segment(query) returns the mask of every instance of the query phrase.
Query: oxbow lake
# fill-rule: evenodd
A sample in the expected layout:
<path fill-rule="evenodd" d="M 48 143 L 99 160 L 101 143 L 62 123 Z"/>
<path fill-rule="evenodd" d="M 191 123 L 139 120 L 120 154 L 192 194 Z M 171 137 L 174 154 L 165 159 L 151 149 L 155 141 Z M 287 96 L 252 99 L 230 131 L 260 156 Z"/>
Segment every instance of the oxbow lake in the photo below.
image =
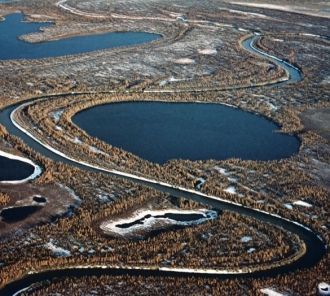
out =
<path fill-rule="evenodd" d="M 19 39 L 20 36 L 40 31 L 41 27 L 51 26 L 51 23 L 44 23 L 28 22 L 24 21 L 24 17 L 20 12 L 6 16 L 4 21 L 0 22 L 0 60 L 17 59 L 35 59 L 61 56 L 77 54 L 98 50 L 107 49 L 124 46 L 130 46 L 144 43 L 159 39 L 161 36 L 157 34 L 142 32 L 115 32 L 98 34 L 72 37 L 58 40 L 44 42 L 34 43 L 25 42 Z"/>

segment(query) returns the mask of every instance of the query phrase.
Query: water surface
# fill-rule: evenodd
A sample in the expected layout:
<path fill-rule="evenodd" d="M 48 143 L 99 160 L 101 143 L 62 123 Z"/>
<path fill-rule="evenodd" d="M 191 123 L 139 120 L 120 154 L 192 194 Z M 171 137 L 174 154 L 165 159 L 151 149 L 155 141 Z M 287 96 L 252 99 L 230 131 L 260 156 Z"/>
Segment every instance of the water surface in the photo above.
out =
<path fill-rule="evenodd" d="M 154 215 L 148 214 L 141 218 L 132 222 L 120 224 L 117 224 L 116 227 L 121 228 L 129 228 L 136 225 L 143 225 L 146 220 L 152 218 L 159 219 L 163 218 L 164 219 L 169 219 L 182 222 L 191 222 L 195 221 L 199 219 L 205 218 L 205 216 L 201 214 L 189 214 L 179 213 L 181 214 L 165 213 L 167 214 L 159 215 Z"/>
<path fill-rule="evenodd" d="M 17 160 L 11 159 L 1 156 L 0 157 L 0 181 L 8 181 L 21 180 L 26 178 L 30 176 L 34 171 L 34 167 L 31 165 L 27 163 Z"/>
<path fill-rule="evenodd" d="M 60 56 L 78 54 L 98 50 L 124 46 L 135 45 L 152 41 L 160 38 L 161 36 L 157 34 L 141 32 L 115 32 L 73 37 L 59 40 L 36 43 L 29 43 L 18 39 L 19 36 L 40 31 L 40 27 L 44 27 L 51 26 L 51 23 L 23 22 L 24 17 L 21 13 L 17 13 L 6 16 L 3 22 L 0 21 L 0 60 L 17 59 L 34 59 Z"/>
<path fill-rule="evenodd" d="M 31 215 L 37 211 L 42 208 L 40 206 L 30 205 L 26 205 L 28 206 L 15 207 L 7 208 L 3 209 L 0 213 L 0 216 L 4 222 L 8 223 L 12 223 L 17 222 L 26 218 Z"/>
<path fill-rule="evenodd" d="M 174 159 L 204 160 L 213 159 L 219 160 L 231 158 L 239 158 L 247 160 L 271 160 L 285 158 L 290 156 L 298 151 L 300 143 L 296 137 L 278 132 L 279 127 L 274 123 L 260 116 L 233 108 L 217 104 L 177 103 L 143 102 L 126 102 L 101 105 L 83 111 L 73 116 L 73 122 L 92 136 L 100 139 L 112 145 L 133 153 L 147 160 L 162 164 L 169 160 Z"/>

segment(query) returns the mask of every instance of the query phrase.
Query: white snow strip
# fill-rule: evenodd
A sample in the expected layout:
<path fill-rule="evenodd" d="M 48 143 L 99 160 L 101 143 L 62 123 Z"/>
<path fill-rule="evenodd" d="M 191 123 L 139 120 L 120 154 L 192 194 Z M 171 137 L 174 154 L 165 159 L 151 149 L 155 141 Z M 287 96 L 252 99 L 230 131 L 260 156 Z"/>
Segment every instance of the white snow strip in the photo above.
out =
<path fill-rule="evenodd" d="M 12 296 L 18 296 L 22 294 L 23 292 L 27 291 L 32 287 L 30 286 L 27 287 L 22 289 L 14 293 Z"/>
<path fill-rule="evenodd" d="M 205 48 L 207 49 L 199 49 L 198 52 L 199 54 L 206 55 L 213 55 L 217 54 L 217 50 L 215 49 L 209 48 Z"/>
<path fill-rule="evenodd" d="M 261 289 L 260 291 L 265 294 L 269 296 L 284 296 L 287 294 L 283 294 L 275 291 L 274 289 L 270 288 L 263 288 L 265 289 Z"/>
<path fill-rule="evenodd" d="M 24 183 L 30 180 L 32 180 L 38 177 L 42 172 L 42 171 L 41 167 L 36 164 L 32 161 L 30 159 L 12 154 L 5 152 L 0 150 L 0 156 L 7 157 L 5 158 L 11 159 L 18 160 L 29 164 L 34 167 L 34 171 L 33 172 L 30 176 L 26 178 L 21 180 L 5 181 L 0 181 L 0 183 L 5 184 L 19 184 Z"/>
<path fill-rule="evenodd" d="M 182 58 L 174 60 L 174 63 L 179 64 L 186 65 L 190 64 L 194 64 L 196 62 L 192 59 L 188 58 Z"/>
<path fill-rule="evenodd" d="M 306 202 L 299 200 L 295 201 L 292 203 L 295 205 L 297 205 L 310 208 L 311 206 L 312 208 L 312 205 Z"/>
<path fill-rule="evenodd" d="M 249 15 L 262 18 L 271 18 L 263 14 L 250 12 L 243 11 L 231 9 L 228 10 L 228 11 L 235 14 Z"/>

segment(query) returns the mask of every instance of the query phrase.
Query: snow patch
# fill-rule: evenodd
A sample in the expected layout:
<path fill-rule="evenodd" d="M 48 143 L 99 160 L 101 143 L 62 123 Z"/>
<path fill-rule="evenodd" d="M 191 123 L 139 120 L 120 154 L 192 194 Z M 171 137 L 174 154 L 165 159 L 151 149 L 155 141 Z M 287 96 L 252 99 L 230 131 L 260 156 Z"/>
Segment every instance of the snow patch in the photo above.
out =
<path fill-rule="evenodd" d="M 226 169 L 216 166 L 213 168 L 215 169 L 221 174 L 225 176 L 229 176 L 230 174 Z"/>
<path fill-rule="evenodd" d="M 51 115 L 55 122 L 57 123 L 60 119 L 64 112 L 64 109 L 59 109 L 59 110 L 52 112 Z"/>
<path fill-rule="evenodd" d="M 285 294 L 277 292 L 272 288 L 263 288 L 265 289 L 261 289 L 260 291 L 265 294 L 269 296 L 285 296 L 288 294 Z"/>
<path fill-rule="evenodd" d="M 230 186 L 224 190 L 226 192 L 232 194 L 236 194 L 237 192 L 236 193 L 236 188 L 234 186 Z"/>
<path fill-rule="evenodd" d="M 247 254 L 248 252 L 249 254 L 255 252 L 256 249 L 254 248 L 250 248 L 247 250 Z"/>
<path fill-rule="evenodd" d="M 94 146 L 89 146 L 89 149 L 93 152 L 97 154 L 101 154 L 106 155 L 106 153 L 105 153 L 99 149 Z"/>
<path fill-rule="evenodd" d="M 45 246 L 46 248 L 53 252 L 53 254 L 57 257 L 67 257 L 71 256 L 71 252 L 70 251 L 58 246 L 57 246 L 54 244 L 52 238 Z"/>
<path fill-rule="evenodd" d="M 250 12 L 243 11 L 231 9 L 229 10 L 228 11 L 235 14 L 248 15 L 249 15 L 262 18 L 269 18 L 269 17 L 263 14 Z"/>
<path fill-rule="evenodd" d="M 78 144 L 82 144 L 83 142 L 77 137 L 76 136 L 73 140 L 74 143 Z"/>
<path fill-rule="evenodd" d="M 196 182 L 196 184 L 195 189 L 200 190 L 202 186 L 203 186 L 206 181 L 204 178 L 199 178 Z"/>
<path fill-rule="evenodd" d="M 169 83 L 176 82 L 191 80 L 192 79 L 182 79 L 176 78 L 172 76 L 166 80 L 163 80 L 159 82 L 159 86 L 163 86 Z"/>
<path fill-rule="evenodd" d="M 312 208 L 312 205 L 306 202 L 299 200 L 298 201 L 294 201 L 293 204 L 296 205 L 310 208 L 311 206 Z"/>
<path fill-rule="evenodd" d="M 284 204 L 283 206 L 288 209 L 291 210 L 293 209 L 293 206 L 290 204 Z"/>
<path fill-rule="evenodd" d="M 192 59 L 188 58 L 182 58 L 174 60 L 174 63 L 179 64 L 186 65 L 190 64 L 194 64 L 196 62 Z"/>
<path fill-rule="evenodd" d="M 217 54 L 217 50 L 216 49 L 208 48 L 210 49 L 205 48 L 207 49 L 202 49 L 198 50 L 198 53 L 204 55 L 213 55 Z"/>
<path fill-rule="evenodd" d="M 318 291 L 319 295 L 330 295 L 330 285 L 328 283 L 322 282 L 318 284 Z"/>
<path fill-rule="evenodd" d="M 241 238 L 241 242 L 246 243 L 252 240 L 252 237 L 248 236 L 244 236 Z"/>

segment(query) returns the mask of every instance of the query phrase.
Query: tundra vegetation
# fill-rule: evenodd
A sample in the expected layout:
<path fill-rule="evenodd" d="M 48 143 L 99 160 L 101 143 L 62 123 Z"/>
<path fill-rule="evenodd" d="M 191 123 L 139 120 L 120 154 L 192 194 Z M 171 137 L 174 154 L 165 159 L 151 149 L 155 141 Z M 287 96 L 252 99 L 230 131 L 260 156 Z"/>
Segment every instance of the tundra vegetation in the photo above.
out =
<path fill-rule="evenodd" d="M 39 60 L 20 60 L 0 61 L 0 108 L 38 96 L 45 98 L 19 110 L 13 119 L 43 142 L 79 160 L 192 189 L 201 176 L 207 181 L 200 188 L 201 192 L 270 212 L 304 224 L 320 234 L 329 247 L 329 229 L 328 210 L 330 153 L 328 131 L 318 125 L 306 124 L 306 117 L 329 109 L 329 28 L 329 17 L 315 17 L 315 9 L 325 10 L 327 3 L 316 1 L 299 2 L 299 13 L 291 12 L 297 1 L 277 0 L 276 5 L 285 4 L 286 11 L 234 4 L 229 2 L 172 0 L 168 1 L 80 1 L 76 0 L 60 1 L 62 7 L 53 0 L 20 0 L 0 5 L 0 13 L 2 17 L 19 10 L 31 21 L 53 21 L 54 25 L 31 34 L 17 37 L 27 42 L 41 42 L 72 36 L 113 31 L 143 31 L 163 34 L 161 39 L 142 45 Z M 139 209 L 200 209 L 206 206 L 182 198 L 176 199 L 141 185 L 107 175 L 85 171 L 47 158 L 34 151 L 18 138 L 10 134 L 0 125 L 0 150 L 30 158 L 43 168 L 43 174 L 27 184 L 0 184 L 0 209 L 33 204 L 33 196 L 43 196 L 48 200 L 39 210 L 15 223 L 0 222 L 0 287 L 33 271 L 93 264 L 233 269 L 244 268 L 259 270 L 291 262 L 304 254 L 305 246 L 299 238 L 283 229 L 226 211 L 220 212 L 217 219 L 181 229 L 166 229 L 158 234 L 139 240 L 112 237 L 102 231 L 99 225 L 110 219 L 127 217 Z M 299 152 L 288 159 L 264 162 L 237 159 L 194 161 L 176 159 L 161 165 L 155 164 L 92 137 L 72 123 L 73 114 L 95 105 L 126 101 L 207 102 L 228 104 L 273 120 L 280 125 L 280 132 L 295 134 L 301 141 Z M 312 295 L 320 281 L 329 282 L 329 252 L 315 267 L 267 278 L 257 279 L 248 278 L 224 280 L 199 277 L 164 277 L 108 276 L 59 279 L 52 282 L 36 283 L 28 293 L 34 295 L 128 294 L 135 293 L 174 295 L 183 294 L 261 295 L 261 288 L 269 287 L 279 292 L 295 295 Z M 244 50 L 240 42 L 255 30 L 262 33 L 256 47 L 291 63 L 302 71 L 303 80 L 294 84 L 275 84 L 288 78 L 288 74 L 276 64 Z M 303 14 L 302 6 L 314 14 Z"/>

